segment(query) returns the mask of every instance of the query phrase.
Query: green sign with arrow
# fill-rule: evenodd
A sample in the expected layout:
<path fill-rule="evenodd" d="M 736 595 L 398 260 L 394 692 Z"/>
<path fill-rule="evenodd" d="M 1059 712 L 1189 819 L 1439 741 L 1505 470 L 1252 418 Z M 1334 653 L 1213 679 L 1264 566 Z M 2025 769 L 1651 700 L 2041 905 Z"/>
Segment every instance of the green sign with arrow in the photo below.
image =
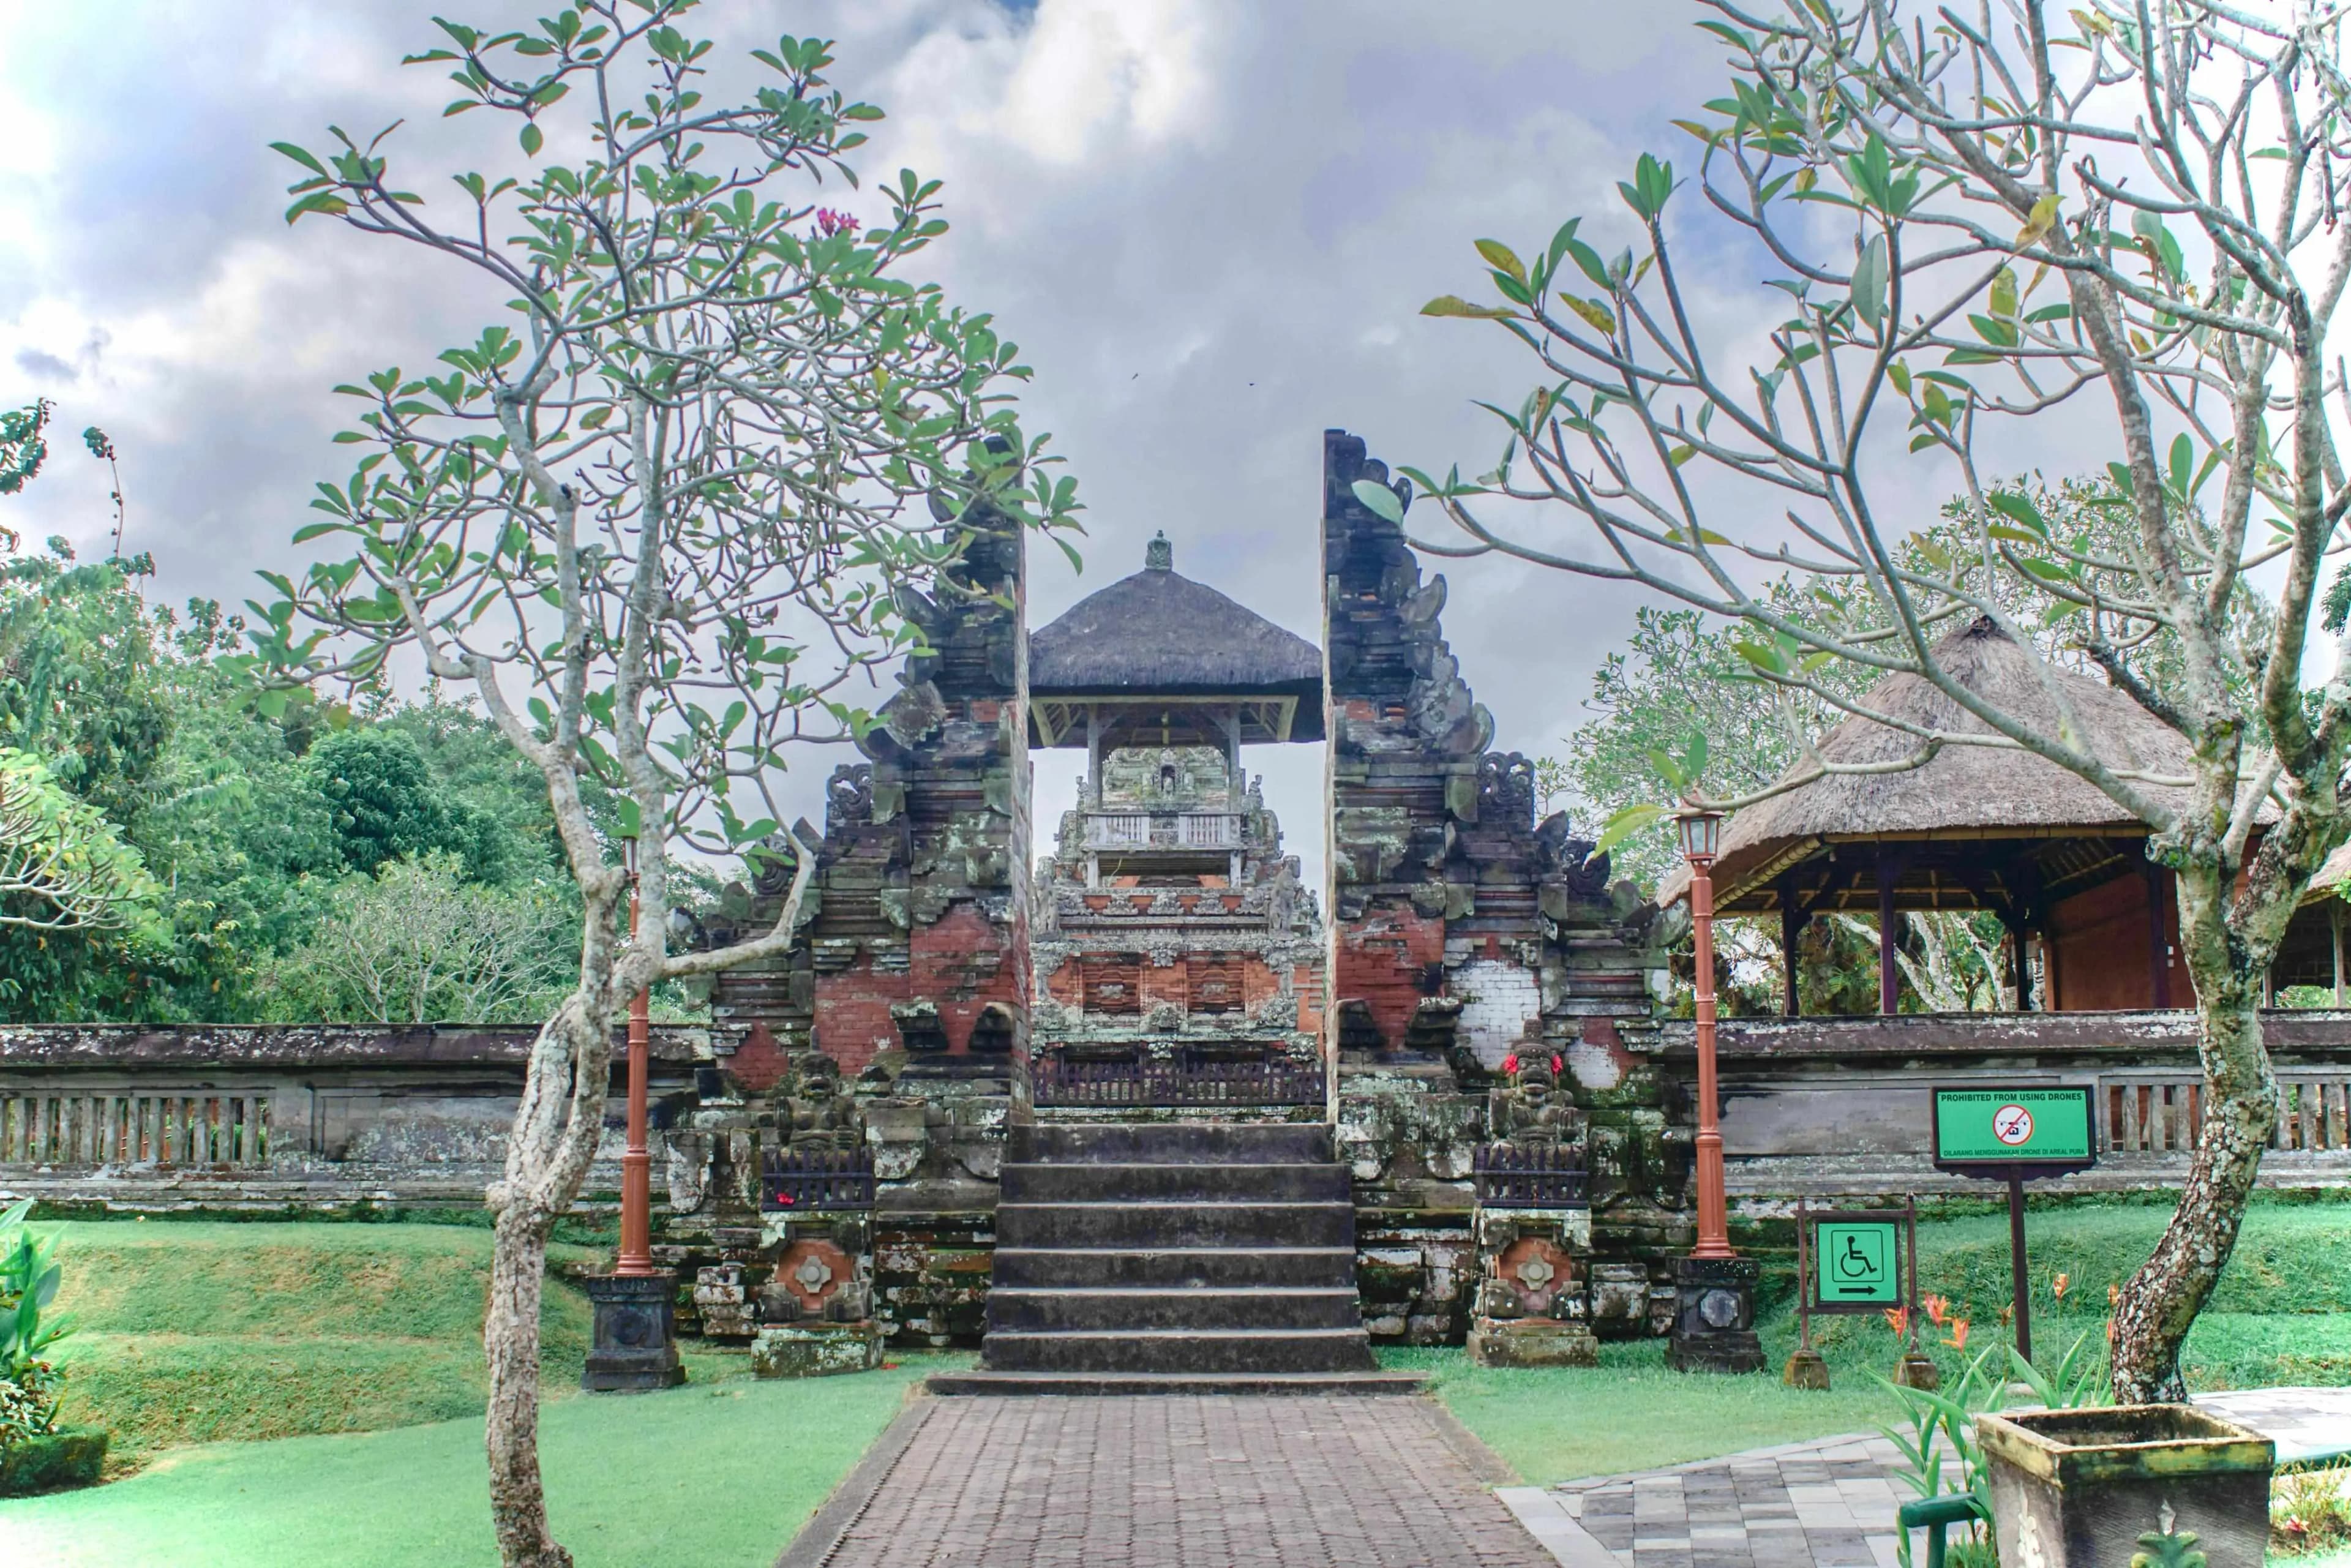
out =
<path fill-rule="evenodd" d="M 1816 1225 L 1813 1239 L 1817 1261 L 1816 1282 L 1820 1305 L 1894 1307 L 1903 1301 L 1897 1247 L 1902 1218 L 1897 1213 L 1880 1218 L 1823 1217 Z"/>

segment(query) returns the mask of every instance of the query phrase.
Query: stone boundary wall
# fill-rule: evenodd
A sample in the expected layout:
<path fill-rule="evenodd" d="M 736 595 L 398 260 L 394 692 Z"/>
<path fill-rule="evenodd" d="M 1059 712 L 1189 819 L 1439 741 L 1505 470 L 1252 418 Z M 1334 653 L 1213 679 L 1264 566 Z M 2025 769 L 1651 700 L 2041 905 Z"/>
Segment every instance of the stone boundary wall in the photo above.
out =
<path fill-rule="evenodd" d="M 1862 1194 L 1985 1195 L 1989 1185 L 1938 1173 L 1929 1165 L 1930 1090 L 1939 1084 L 2019 1082 L 2092 1086 L 2102 1147 L 2096 1169 L 2035 1186 L 2043 1192 L 2121 1190 L 2177 1185 L 2187 1170 L 2201 1093 L 2192 1012 L 2179 1009 L 2074 1013 L 1937 1014 L 1723 1020 L 1718 1040 L 1728 1182 L 1734 1205 L 1768 1213 L 1796 1198 Z M 2351 1186 L 2351 1010 L 2273 1010 L 2263 1013 L 2264 1030 L 2285 1098 L 2278 1137 L 2263 1162 L 2261 1181 L 2272 1188 Z M 1667 1074 L 1686 1099 L 1696 1076 L 1693 1025 L 1673 1019 L 1661 1028 Z"/>
<path fill-rule="evenodd" d="M 446 1024 L 274 1026 L 32 1025 L 0 1028 L 0 1200 L 33 1196 L 47 1204 L 126 1212 L 321 1210 L 394 1207 L 475 1207 L 499 1169 L 535 1028 Z M 656 1161 L 665 1155 L 665 1128 L 694 1097 L 697 1065 L 710 1060 L 708 1030 L 664 1025 L 653 1031 L 652 1083 Z M 625 1060 L 615 1060 L 604 1145 L 582 1198 L 592 1208 L 613 1201 L 622 1142 Z"/>

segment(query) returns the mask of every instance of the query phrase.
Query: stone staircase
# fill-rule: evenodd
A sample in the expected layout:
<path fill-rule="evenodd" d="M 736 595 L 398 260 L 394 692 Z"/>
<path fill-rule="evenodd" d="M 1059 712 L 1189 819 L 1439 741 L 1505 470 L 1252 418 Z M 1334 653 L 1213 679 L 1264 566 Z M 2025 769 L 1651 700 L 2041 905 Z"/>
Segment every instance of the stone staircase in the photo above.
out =
<path fill-rule="evenodd" d="M 1085 1123 L 1015 1125 L 1008 1132 L 981 1371 L 932 1377 L 934 1393 L 1413 1392 L 1419 1378 L 1377 1371 L 1361 1320 L 1355 1283 L 1353 1214 L 1346 1170 L 1334 1160 L 1329 1126 L 1321 1124 Z"/>

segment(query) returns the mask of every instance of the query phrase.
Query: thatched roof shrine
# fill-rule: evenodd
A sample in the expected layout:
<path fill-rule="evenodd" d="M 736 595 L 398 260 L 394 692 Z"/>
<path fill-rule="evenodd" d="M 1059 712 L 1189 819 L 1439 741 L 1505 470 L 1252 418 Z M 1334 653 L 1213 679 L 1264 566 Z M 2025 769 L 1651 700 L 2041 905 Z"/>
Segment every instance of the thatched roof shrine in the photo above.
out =
<path fill-rule="evenodd" d="M 1831 773 L 1734 813 L 1724 824 L 1713 880 L 1718 912 L 1780 915 L 1785 947 L 1813 915 L 1847 910 L 1876 915 L 1879 927 L 1881 1011 L 1896 1011 L 1894 952 L 1900 912 L 1989 910 L 2009 929 L 2019 997 L 2031 993 L 2026 937 L 2041 940 L 2050 1008 L 2069 1010 L 2168 1005 L 2190 993 L 2177 951 L 2170 873 L 2146 859 L 2147 825 L 2075 773 L 2019 747 L 1945 744 L 1923 765 L 1880 773 Z M 2078 743 L 2119 770 L 2181 777 L 2191 771 L 2187 740 L 2103 680 L 2044 663 L 1983 618 L 1945 635 L 1932 649 L 1937 664 L 1961 686 L 2043 733 L 2074 732 Z M 1932 734 L 1991 734 L 1991 728 L 1925 677 L 1896 672 L 1873 685 L 1861 705 Z M 1821 738 L 1819 754 L 1836 764 L 1896 763 L 1918 752 L 1919 737 L 1874 719 L 1850 717 Z M 1687 896 L 1689 874 L 1678 870 L 1658 891 L 1661 906 Z M 1796 1011 L 1794 979 L 1789 977 L 1785 1010 Z"/>
<path fill-rule="evenodd" d="M 2032 908 L 2142 866 L 2147 827 L 2091 783 L 2055 763 L 2017 748 L 1949 744 L 1917 768 L 1876 774 L 1831 774 L 1736 812 L 1725 822 L 1715 877 L 1718 909 L 1726 913 L 1775 911 L 1791 897 L 1814 910 L 1879 907 L 1880 848 L 1901 852 L 1889 860 L 1896 909 Z M 1960 685 L 2039 729 L 2060 731 L 2062 698 L 2093 753 L 2117 768 L 2180 775 L 2190 770 L 2186 739 L 2103 681 L 2041 662 L 1984 618 L 1944 636 L 1932 650 L 1937 663 Z M 1923 676 L 1897 672 L 1869 687 L 1862 706 L 1947 734 L 1991 734 L 1990 727 Z M 1823 758 L 1842 765 L 1899 761 L 1919 749 L 1917 737 L 1869 719 L 1852 716 L 1830 730 L 1818 746 Z M 1685 872 L 1659 890 L 1661 904 L 1684 895 Z"/>
<path fill-rule="evenodd" d="M 1029 638 L 1029 680 L 1033 742 L 1045 747 L 1086 745 L 1087 716 L 1116 716 L 1125 742 L 1155 737 L 1165 746 L 1322 739 L 1322 656 L 1318 648 L 1208 587 L 1173 570 L 1172 547 L 1162 534 L 1149 544 L 1144 569 L 1091 595 Z"/>

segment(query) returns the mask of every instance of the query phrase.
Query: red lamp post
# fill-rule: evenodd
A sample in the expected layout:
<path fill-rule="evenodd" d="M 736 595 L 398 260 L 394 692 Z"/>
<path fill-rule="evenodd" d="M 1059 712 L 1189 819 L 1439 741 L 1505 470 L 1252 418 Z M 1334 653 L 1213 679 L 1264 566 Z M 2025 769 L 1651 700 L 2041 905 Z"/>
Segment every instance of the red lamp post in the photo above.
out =
<path fill-rule="evenodd" d="M 1719 853 L 1721 813 L 1690 804 L 1676 815 L 1680 845 L 1691 870 L 1690 901 L 1695 956 L 1695 1029 L 1698 1071 L 1696 1158 L 1698 1234 L 1692 1256 L 1700 1259 L 1729 1259 L 1736 1256 L 1729 1242 L 1722 1143 L 1719 1126 L 1719 1097 L 1717 1079 L 1717 1007 L 1713 967 L 1713 910 L 1710 869 Z"/>
<path fill-rule="evenodd" d="M 686 1379 L 673 1336 L 674 1275 L 655 1267 L 650 1253 L 650 1155 L 648 1145 L 650 989 L 641 987 L 631 999 L 627 1035 L 626 1143 L 622 1157 L 621 1241 L 613 1270 L 584 1281 L 594 1310 L 592 1339 L 582 1374 L 582 1386 L 592 1392 L 640 1391 L 674 1386 Z M 636 841 L 627 840 L 626 862 L 631 881 L 630 926 L 632 937 L 639 927 Z"/>
<path fill-rule="evenodd" d="M 650 1155 L 648 1145 L 648 1103 L 650 1009 L 649 988 L 640 988 L 630 1000 L 627 1030 L 626 1141 L 622 1161 L 622 1204 L 620 1245 L 614 1272 L 622 1277 L 643 1278 L 656 1273 L 650 1253 Z M 632 937 L 637 934 L 639 919 L 635 838 L 626 840 L 631 891 L 630 922 Z"/>
<path fill-rule="evenodd" d="M 1690 902 L 1695 951 L 1695 1041 L 1698 1060 L 1696 1164 L 1698 1232 L 1693 1252 L 1676 1262 L 1676 1320 L 1667 1354 L 1668 1364 L 1684 1371 L 1745 1373 L 1761 1369 L 1764 1356 L 1753 1323 L 1753 1297 L 1759 1271 L 1754 1261 L 1739 1257 L 1729 1244 L 1723 1150 L 1719 1128 L 1717 1073 L 1717 1006 L 1713 972 L 1713 898 L 1710 870 L 1719 852 L 1721 813 L 1690 803 L 1676 815 L 1681 848 L 1691 869 Z"/>

